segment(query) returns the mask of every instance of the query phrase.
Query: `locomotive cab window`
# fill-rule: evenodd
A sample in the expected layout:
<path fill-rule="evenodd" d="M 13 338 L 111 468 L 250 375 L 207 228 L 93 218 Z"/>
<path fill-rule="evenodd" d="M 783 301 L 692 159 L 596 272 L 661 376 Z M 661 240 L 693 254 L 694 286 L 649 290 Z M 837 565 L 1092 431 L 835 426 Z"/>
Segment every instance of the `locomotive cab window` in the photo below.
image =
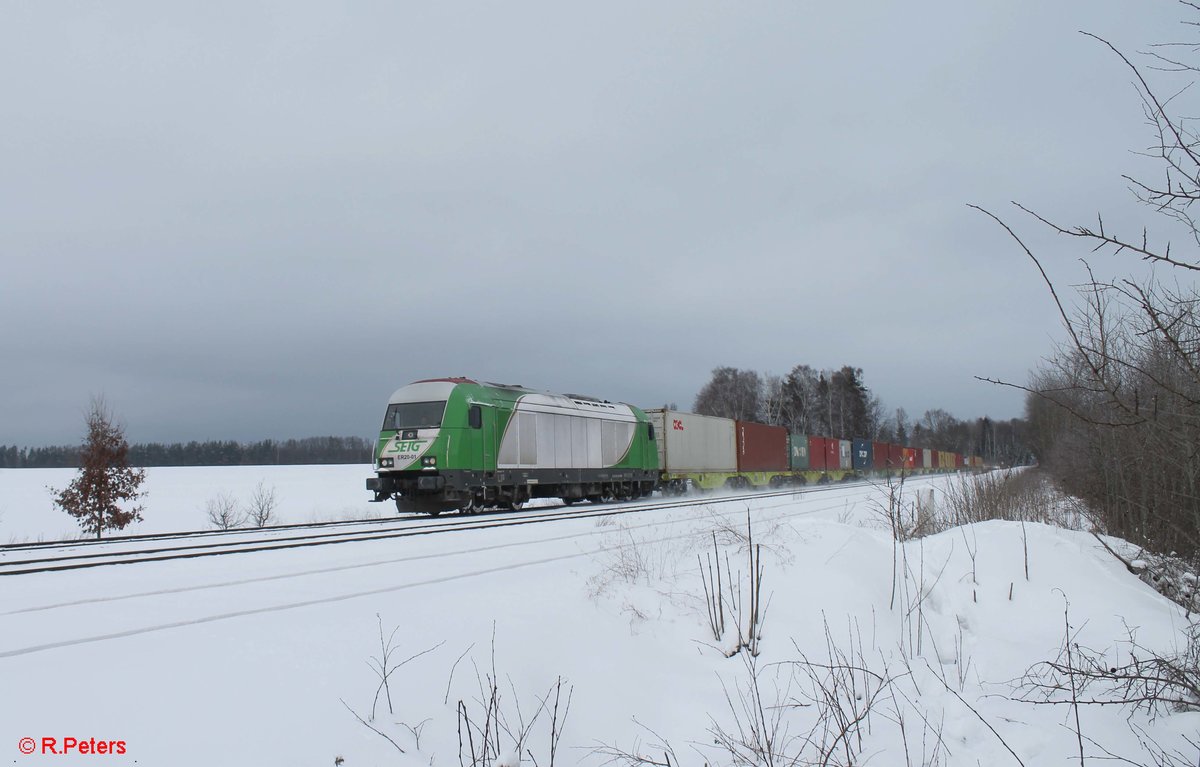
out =
<path fill-rule="evenodd" d="M 655 432 L 653 423 L 647 423 L 648 431 L 648 438 L 651 442 L 655 440 Z"/>
<path fill-rule="evenodd" d="M 420 428 L 437 428 L 441 426 L 442 418 L 446 405 L 445 401 L 433 402 L 393 403 L 388 405 L 382 429 L 387 430 L 415 429 Z"/>
<path fill-rule="evenodd" d="M 472 405 L 468 411 L 468 426 L 473 429 L 478 429 L 482 428 L 482 413 L 481 406 L 477 405 Z"/>

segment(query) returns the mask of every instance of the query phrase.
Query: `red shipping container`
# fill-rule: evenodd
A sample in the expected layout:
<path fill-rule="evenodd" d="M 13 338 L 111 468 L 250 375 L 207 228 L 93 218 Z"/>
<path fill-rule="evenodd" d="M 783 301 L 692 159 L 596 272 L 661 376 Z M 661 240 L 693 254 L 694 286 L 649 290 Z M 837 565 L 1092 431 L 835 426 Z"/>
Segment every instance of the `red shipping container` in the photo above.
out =
<path fill-rule="evenodd" d="M 897 469 L 901 468 L 903 461 L 903 448 L 898 445 L 889 445 L 889 468 Z"/>
<path fill-rule="evenodd" d="M 737 421 L 737 463 L 739 472 L 779 471 L 784 472 L 789 470 L 787 437 L 788 433 L 785 427 L 768 425 L 744 421 Z"/>
<path fill-rule="evenodd" d="M 825 437 L 812 436 L 808 437 L 809 447 L 810 470 L 825 471 L 827 466 L 827 441 Z"/>
<path fill-rule="evenodd" d="M 955 462 L 956 468 L 964 468 L 965 466 L 964 456 L 961 454 L 955 454 Z"/>
<path fill-rule="evenodd" d="M 880 442 L 873 442 L 873 468 L 877 470 L 887 469 L 889 452 L 889 444 Z"/>
<path fill-rule="evenodd" d="M 841 439 L 833 437 L 826 437 L 826 467 L 830 472 L 841 468 Z"/>
<path fill-rule="evenodd" d="M 906 448 L 902 448 L 902 465 L 905 470 L 911 470 L 915 467 L 917 450 L 913 448 L 904 447 Z"/>

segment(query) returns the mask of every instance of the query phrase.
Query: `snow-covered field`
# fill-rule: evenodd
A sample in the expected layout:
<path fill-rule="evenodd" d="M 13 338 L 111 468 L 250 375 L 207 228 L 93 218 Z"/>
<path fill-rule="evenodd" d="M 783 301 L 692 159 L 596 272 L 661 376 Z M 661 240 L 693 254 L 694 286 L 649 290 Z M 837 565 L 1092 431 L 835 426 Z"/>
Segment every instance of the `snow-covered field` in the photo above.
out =
<path fill-rule="evenodd" d="M 394 515 L 395 506 L 368 502 L 371 496 L 364 488 L 364 480 L 373 474 L 369 465 L 289 466 L 164 467 L 146 469 L 145 496 L 140 502 L 147 509 L 143 521 L 127 527 L 121 534 L 139 534 L 183 531 L 210 528 L 205 512 L 207 502 L 223 494 L 242 504 L 248 503 L 259 483 L 275 492 L 278 503 L 276 511 L 281 524 L 368 518 Z M 80 528 L 73 518 L 53 506 L 51 488 L 62 489 L 77 473 L 72 469 L 0 469 L 0 543 L 81 538 Z"/>
<path fill-rule="evenodd" d="M 162 765 L 301 765 L 466 764 L 486 747 L 462 723 L 491 724 L 489 739 L 503 757 L 490 764 L 516 763 L 514 736 L 528 729 L 519 751 L 523 764 L 549 767 L 554 695 L 539 715 L 539 704 L 561 676 L 556 763 L 601 764 L 619 751 L 686 765 L 735 763 L 717 740 L 752 743 L 753 718 L 763 716 L 780 763 L 819 763 L 820 745 L 835 745 L 829 764 L 1045 765 L 1078 763 L 1080 742 L 1096 765 L 1105 750 L 1138 764 L 1152 763 L 1136 732 L 1195 761 L 1200 714 L 1092 706 L 1074 707 L 1015 701 L 1014 684 L 1032 664 L 1058 656 L 1068 620 L 1074 642 L 1125 659 L 1130 630 L 1143 646 L 1170 653 L 1188 622 L 1184 612 L 1133 577 L 1089 535 L 1038 525 L 992 522 L 955 529 L 895 548 L 881 518 L 882 488 L 837 487 L 737 502 L 708 499 L 691 507 L 611 517 L 286 551 L 0 578 L 0 757 L 18 764 L 66 764 L 69 760 L 39 753 L 43 738 L 125 742 L 125 755 L 77 757 L 79 763 Z M 204 527 L 204 500 L 221 491 L 245 499 L 260 480 L 277 487 L 282 522 L 390 513 L 386 506 L 365 503 L 364 466 L 151 470 L 143 533 Z M 746 512 L 763 555 L 760 656 L 726 655 L 736 644 L 735 605 L 727 606 L 725 635 L 713 637 L 698 563 L 717 547 L 748 612 Z M 56 537 L 73 531 L 70 519 L 50 508 L 45 485 L 62 486 L 71 472 L 0 471 L 0 541 Z M 938 498 L 949 478 L 910 481 L 908 497 Z M 390 683 L 377 697 L 382 625 Z M 498 680 L 497 717 L 485 713 L 492 679 Z M 830 647 L 853 671 L 829 670 Z M 20 754 L 22 737 L 39 745 L 33 756 Z M 860 720 L 841 740 L 846 715 Z M 756 667 L 758 693 L 746 692 Z"/>

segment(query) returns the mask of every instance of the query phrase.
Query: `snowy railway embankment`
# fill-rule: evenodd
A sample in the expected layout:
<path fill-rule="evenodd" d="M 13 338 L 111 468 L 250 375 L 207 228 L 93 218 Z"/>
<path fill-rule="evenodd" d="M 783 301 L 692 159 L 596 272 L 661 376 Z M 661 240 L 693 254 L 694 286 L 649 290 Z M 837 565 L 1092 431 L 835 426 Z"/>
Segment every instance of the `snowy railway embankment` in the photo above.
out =
<path fill-rule="evenodd" d="M 1193 617 L 1137 579 L 1089 534 L 1040 524 L 992 520 L 908 539 L 916 521 L 939 512 L 953 477 L 908 482 L 899 494 L 887 486 L 851 487 L 599 517 L 242 554 L 0 578 L 0 744 L 20 763 L 48 763 L 53 757 L 18 753 L 20 739 L 51 737 L 125 741 L 127 754 L 103 757 L 111 763 L 206 765 L 215 763 L 362 764 L 598 764 L 609 760 L 683 764 L 1054 764 L 1114 756 L 1153 765 L 1157 749 L 1194 765 L 1200 714 L 1167 705 L 1097 705 L 1122 693 L 1110 678 L 1063 674 L 1063 669 L 1130 669 L 1131 662 L 1176 658 Z M 158 506 L 179 519 L 195 514 L 203 495 L 151 476 Z M 222 470 L 192 470 L 188 488 L 221 489 Z M 339 498 L 337 487 L 324 487 L 305 501 L 305 515 L 317 498 Z M 21 498 L 0 493 L 0 507 L 14 508 Z M 328 485 L 338 484 L 337 467 L 326 467 Z M 7 515 L 0 532 L 15 536 Z"/>

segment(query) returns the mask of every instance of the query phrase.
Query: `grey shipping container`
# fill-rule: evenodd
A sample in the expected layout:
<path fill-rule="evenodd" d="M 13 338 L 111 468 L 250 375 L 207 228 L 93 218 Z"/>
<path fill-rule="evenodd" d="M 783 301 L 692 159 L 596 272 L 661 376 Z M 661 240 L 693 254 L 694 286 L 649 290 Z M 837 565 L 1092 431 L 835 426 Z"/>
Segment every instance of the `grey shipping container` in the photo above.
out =
<path fill-rule="evenodd" d="M 792 471 L 803 470 L 808 470 L 810 466 L 809 455 L 809 443 L 807 435 L 789 434 L 789 443 L 790 467 Z"/>
<path fill-rule="evenodd" d="M 851 440 L 838 440 L 839 444 L 839 449 L 840 469 L 848 470 L 853 468 L 852 453 L 852 445 Z"/>
<path fill-rule="evenodd" d="M 858 471 L 871 471 L 873 467 L 873 448 L 872 441 L 863 439 L 854 439 L 852 442 L 853 457 L 852 458 L 853 468 Z"/>
<path fill-rule="evenodd" d="M 737 469 L 737 456 L 735 420 L 660 409 L 653 409 L 645 411 L 655 427 L 661 470 L 671 474 L 710 473 L 735 473 Z"/>

